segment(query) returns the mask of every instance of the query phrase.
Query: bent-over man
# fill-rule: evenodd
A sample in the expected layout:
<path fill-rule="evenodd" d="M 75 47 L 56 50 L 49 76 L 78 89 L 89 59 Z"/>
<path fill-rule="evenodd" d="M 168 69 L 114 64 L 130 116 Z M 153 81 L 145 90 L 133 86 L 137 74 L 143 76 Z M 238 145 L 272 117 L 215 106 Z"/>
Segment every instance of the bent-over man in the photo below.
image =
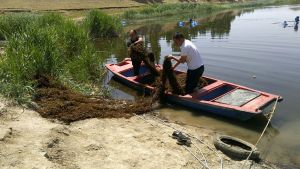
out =
<path fill-rule="evenodd" d="M 179 33 L 176 33 L 173 37 L 173 41 L 175 45 L 181 48 L 180 58 L 177 58 L 171 55 L 167 58 L 175 60 L 178 62 L 174 65 L 173 69 L 174 69 L 181 63 L 187 63 L 187 68 L 188 66 L 185 89 L 186 94 L 191 93 L 192 93 L 195 88 L 197 87 L 199 80 L 202 75 L 204 71 L 204 64 L 201 56 L 197 48 L 191 41 L 184 38 L 183 34 Z"/>

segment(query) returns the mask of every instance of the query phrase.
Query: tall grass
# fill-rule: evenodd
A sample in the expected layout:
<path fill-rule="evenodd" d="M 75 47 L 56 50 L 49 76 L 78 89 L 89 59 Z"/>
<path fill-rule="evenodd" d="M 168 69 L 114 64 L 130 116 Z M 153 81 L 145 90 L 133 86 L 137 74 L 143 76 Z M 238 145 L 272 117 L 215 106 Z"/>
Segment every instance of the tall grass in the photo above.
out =
<path fill-rule="evenodd" d="M 120 32 L 122 28 L 121 21 L 117 18 L 110 16 L 98 10 L 94 10 L 90 11 L 84 21 L 84 24 L 90 36 L 94 38 L 107 37 L 117 37 Z"/>
<path fill-rule="evenodd" d="M 2 17 L 1 20 L 6 22 L 1 24 L 0 30 L 3 32 L 5 38 L 8 42 L 5 47 L 5 52 L 0 59 L 0 93 L 5 96 L 13 98 L 22 103 L 29 100 L 34 91 L 36 84 L 35 77 L 39 75 L 50 75 L 62 80 L 68 84 L 88 84 L 100 82 L 100 75 L 103 70 L 102 64 L 104 56 L 96 52 L 94 46 L 90 40 L 89 33 L 84 25 L 77 24 L 71 20 L 66 19 L 59 15 L 50 13 L 41 15 L 11 15 Z M 106 21 L 98 20 L 100 24 L 108 22 Z M 13 25 L 18 25 L 16 30 Z M 109 31 L 105 35 L 109 35 Z"/>
<path fill-rule="evenodd" d="M 6 38 L 14 33 L 19 32 L 19 33 L 25 30 L 29 23 L 30 25 L 31 21 L 36 19 L 36 16 L 31 14 L 25 14 L 17 13 L 15 14 L 8 15 L 2 16 L 0 16 L 0 40 L 3 40 L 8 39 Z"/>
<path fill-rule="evenodd" d="M 139 10 L 129 10 L 124 12 L 123 17 L 127 19 L 138 19 L 154 17 L 162 16 L 175 15 L 179 13 L 181 14 L 186 13 L 190 13 L 205 12 L 203 11 L 210 12 L 224 10 L 238 8 L 251 8 L 272 5 L 291 4 L 300 3 L 300 0 L 254 0 L 256 1 L 251 1 L 236 3 L 187 3 L 165 4 L 155 4 L 147 6 Z"/>

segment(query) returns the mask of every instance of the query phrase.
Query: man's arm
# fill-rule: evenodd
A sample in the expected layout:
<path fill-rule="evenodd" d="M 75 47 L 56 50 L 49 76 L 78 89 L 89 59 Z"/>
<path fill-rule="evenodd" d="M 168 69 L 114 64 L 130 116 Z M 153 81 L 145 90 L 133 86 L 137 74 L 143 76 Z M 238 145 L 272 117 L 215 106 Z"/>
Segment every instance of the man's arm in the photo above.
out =
<path fill-rule="evenodd" d="M 132 43 L 128 42 L 130 43 L 127 43 L 127 46 L 128 48 L 135 45 L 135 44 L 143 42 L 143 38 L 141 37 L 139 37 L 139 38 L 136 42 Z"/>
<path fill-rule="evenodd" d="M 173 66 L 173 70 L 174 69 L 181 63 L 185 63 L 186 61 L 187 56 L 183 55 L 179 57 L 181 58 L 177 58 L 171 55 L 167 58 L 175 60 L 176 61 L 178 62 Z"/>
<path fill-rule="evenodd" d="M 135 44 L 143 42 L 143 38 L 142 37 L 139 37 L 139 39 L 131 45 L 135 45 Z"/>

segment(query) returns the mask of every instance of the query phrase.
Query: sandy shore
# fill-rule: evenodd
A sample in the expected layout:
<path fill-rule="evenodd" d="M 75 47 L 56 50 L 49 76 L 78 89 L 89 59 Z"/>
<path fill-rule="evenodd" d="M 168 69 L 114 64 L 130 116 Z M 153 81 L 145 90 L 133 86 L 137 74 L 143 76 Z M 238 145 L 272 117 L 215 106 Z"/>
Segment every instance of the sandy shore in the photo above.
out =
<path fill-rule="evenodd" d="M 211 150 L 207 146 L 211 147 L 215 150 L 212 141 L 213 137 L 216 133 L 210 130 L 171 123 L 163 123 L 153 115 L 139 116 L 135 116 L 129 119 L 122 118 L 116 119 L 98 119 L 94 118 L 76 122 L 66 125 L 54 120 L 44 119 L 37 112 L 12 105 L 2 100 L 0 103 L 0 168 L 52 168 L 84 168 L 88 169 L 95 168 L 125 169 L 130 168 L 134 168 L 138 169 L 143 168 L 151 169 L 164 168 L 176 169 L 183 168 L 203 168 L 202 166 L 188 150 L 192 151 L 204 164 L 205 162 L 201 155 L 202 152 L 210 168 L 220 168 L 220 158 Z M 170 136 L 174 130 L 168 125 L 187 132 L 201 139 L 205 144 L 193 139 L 191 147 L 184 147 L 177 144 Z M 220 152 L 219 153 L 223 160 L 224 168 L 232 169 L 236 169 L 240 168 L 244 161 L 233 161 Z M 277 168 L 262 164 L 258 164 L 247 161 L 246 166 L 253 168 Z"/>

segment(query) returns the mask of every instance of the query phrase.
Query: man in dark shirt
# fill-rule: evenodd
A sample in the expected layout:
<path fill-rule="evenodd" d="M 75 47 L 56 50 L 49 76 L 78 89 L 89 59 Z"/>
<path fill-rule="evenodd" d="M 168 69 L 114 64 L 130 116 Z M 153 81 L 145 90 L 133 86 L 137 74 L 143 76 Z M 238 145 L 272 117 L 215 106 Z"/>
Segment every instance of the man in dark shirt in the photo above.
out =
<path fill-rule="evenodd" d="M 130 30 L 129 33 L 130 38 L 130 42 L 127 44 L 130 58 L 131 58 L 135 76 L 139 75 L 140 65 L 141 67 L 142 58 L 141 58 L 145 51 L 144 47 L 143 46 L 143 38 L 139 37 L 136 30 Z"/>

